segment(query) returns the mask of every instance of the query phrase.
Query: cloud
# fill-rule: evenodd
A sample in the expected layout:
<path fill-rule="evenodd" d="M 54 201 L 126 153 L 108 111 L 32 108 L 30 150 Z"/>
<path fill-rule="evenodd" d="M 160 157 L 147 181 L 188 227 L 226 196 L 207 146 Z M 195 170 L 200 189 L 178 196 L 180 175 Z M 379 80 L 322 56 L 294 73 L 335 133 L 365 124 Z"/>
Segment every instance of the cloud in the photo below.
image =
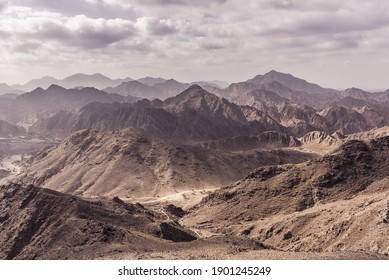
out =
<path fill-rule="evenodd" d="M 109 19 L 118 18 L 135 20 L 135 13 L 128 1 L 114 0 L 71 0 L 73 1 L 65 0 L 12 0 L 13 4 L 17 6 L 25 6 L 30 7 L 36 10 L 45 10 L 55 12 L 67 16 L 85 15 L 92 18 L 102 18 Z"/>
<path fill-rule="evenodd" d="M 65 17 L 57 13 L 45 12 L 36 12 L 31 9 L 22 7 L 14 7 L 7 10 L 6 16 L 0 17 L 0 22 L 3 28 L 0 32 L 7 33 L 12 33 L 13 37 L 16 41 L 21 38 L 34 40 L 40 38 L 44 44 L 50 41 L 55 41 L 58 43 L 74 47 L 91 48 L 104 48 L 110 44 L 124 40 L 135 34 L 134 23 L 128 20 L 118 19 L 94 19 L 81 15 L 70 17 Z"/>
<path fill-rule="evenodd" d="M 177 32 L 177 28 L 172 20 L 164 18 L 160 19 L 155 18 L 151 17 L 143 17 L 138 19 L 136 23 L 136 27 L 140 30 L 148 34 L 160 36 L 172 34 Z"/>
<path fill-rule="evenodd" d="M 139 4 L 142 3 L 148 5 L 154 5 L 158 6 L 165 5 L 169 5 L 190 6 L 208 6 L 217 4 L 218 5 L 226 3 L 229 0 L 212 0 L 214 1 L 200 0 L 195 1 L 189 0 L 141 0 L 143 1 L 137 0 L 139 1 L 133 1 Z"/>
<path fill-rule="evenodd" d="M 176 78 L 194 76 L 199 80 L 201 75 L 222 75 L 216 78 L 244 79 L 259 72 L 286 65 L 299 70 L 312 65 L 328 65 L 328 70 L 338 66 L 339 61 L 350 61 L 347 65 L 355 63 L 354 56 L 368 64 L 374 62 L 389 71 L 382 61 L 387 61 L 389 57 L 386 50 L 389 42 L 389 2 L 385 0 L 343 0 L 313 0 L 309 1 L 291 0 L 213 0 L 74 0 L 12 0 L 3 9 L 0 18 L 0 38 L 7 38 L 0 41 L 0 53 L 10 65 L 29 65 L 32 59 L 38 65 L 57 65 L 60 70 L 67 61 L 81 69 L 90 69 L 99 65 L 109 65 L 116 71 L 145 71 L 149 69 L 168 69 L 170 77 L 178 74 Z M 238 72 L 231 68 L 240 68 Z"/>

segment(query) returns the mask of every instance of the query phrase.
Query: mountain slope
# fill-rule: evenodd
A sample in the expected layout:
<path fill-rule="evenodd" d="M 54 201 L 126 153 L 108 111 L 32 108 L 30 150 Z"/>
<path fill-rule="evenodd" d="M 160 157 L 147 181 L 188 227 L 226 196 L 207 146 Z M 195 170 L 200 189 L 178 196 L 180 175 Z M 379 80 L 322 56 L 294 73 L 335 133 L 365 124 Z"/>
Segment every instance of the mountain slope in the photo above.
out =
<path fill-rule="evenodd" d="M 45 189 L 38 188 L 31 185 L 25 187 L 15 184 L 1 186 L 0 191 L 0 250 L 0 259 L 91 259 L 101 257 L 107 258 L 124 250 L 129 251 L 146 252 L 151 249 L 166 248 L 172 247 L 165 239 L 177 241 L 188 241 L 195 240 L 196 236 L 183 228 L 177 223 L 167 222 L 164 216 L 148 210 L 139 204 L 127 204 L 117 198 L 112 199 L 88 201 L 72 196 Z M 171 236 L 174 231 L 175 237 Z"/>
<path fill-rule="evenodd" d="M 128 81 L 130 82 L 125 82 L 114 88 L 110 87 L 103 90 L 107 92 L 119 94 L 125 96 L 132 96 L 136 97 L 152 99 L 157 98 L 163 98 L 164 96 L 162 91 L 153 86 L 146 85 L 138 81 Z"/>
<path fill-rule="evenodd" d="M 15 179 L 9 179 L 24 184 L 29 183 L 71 194 L 87 196 L 109 195 L 107 196 L 119 195 L 123 197 L 149 197 L 170 194 L 183 190 L 213 188 L 228 184 L 244 176 L 256 166 L 289 162 L 299 162 L 311 158 L 311 155 L 295 152 L 273 151 L 255 151 L 240 153 L 214 151 L 198 147 L 175 145 L 169 142 L 160 140 L 138 129 L 127 129 L 114 132 L 81 131 L 74 134 L 58 146 L 42 152 L 32 159 L 29 167 Z"/>
<path fill-rule="evenodd" d="M 257 90 L 245 93 L 237 97 L 231 99 L 232 102 L 238 105 L 247 105 L 256 108 L 260 110 L 266 110 L 267 106 L 274 107 L 281 106 L 290 102 L 288 99 L 280 97 L 279 95 L 273 92 L 267 90 L 261 89 L 257 89 Z"/>
<path fill-rule="evenodd" d="M 278 82 L 286 87 L 295 91 L 305 92 L 309 93 L 318 94 L 324 94 L 334 90 L 329 89 L 325 89 L 316 84 L 310 83 L 302 79 L 295 77 L 289 74 L 282 73 L 273 70 L 263 75 L 256 75 L 253 79 L 247 80 L 248 83 L 257 84 L 264 84 L 272 82 Z"/>
<path fill-rule="evenodd" d="M 14 94 L 19 94 L 23 92 L 10 86 L 4 83 L 1 83 L 0 86 L 0 97 L 4 97 L 6 95 L 12 96 L 10 95 Z"/>
<path fill-rule="evenodd" d="M 81 109 L 79 118 L 74 127 L 76 130 L 83 129 L 92 129 L 104 131 L 124 128 L 132 126 L 140 128 L 152 133 L 156 136 L 182 143 L 190 143 L 207 140 L 211 140 L 242 135 L 250 135 L 272 130 L 284 132 L 284 128 L 264 113 L 252 108 L 241 107 L 206 91 L 197 85 L 193 85 L 185 91 L 174 97 L 169 98 L 163 102 L 159 100 L 152 101 L 144 100 L 131 104 L 104 104 L 96 103 L 90 104 Z"/>
<path fill-rule="evenodd" d="M 145 78 L 138 79 L 137 81 L 145 85 L 149 86 L 153 86 L 158 83 L 162 83 L 167 80 L 164 79 L 162 78 L 147 77 L 143 77 Z"/>
<path fill-rule="evenodd" d="M 59 84 L 60 82 L 60 80 L 50 76 L 46 76 L 38 79 L 34 79 L 30 81 L 23 85 L 14 85 L 14 87 L 20 90 L 27 92 L 35 90 L 36 88 L 40 88 L 47 89 L 50 85 L 55 84 Z"/>
<path fill-rule="evenodd" d="M 360 250 L 388 254 L 389 242 L 387 238 L 389 208 L 387 204 L 389 197 L 389 190 L 387 186 L 389 167 L 389 137 L 383 137 L 366 142 L 354 140 L 348 141 L 332 154 L 297 165 L 285 165 L 260 168 L 249 175 L 245 179 L 212 194 L 193 210 L 191 217 L 186 218 L 185 225 L 196 225 L 200 229 L 212 223 L 214 232 L 222 232 L 237 234 L 245 234 L 258 239 L 265 243 L 282 249 L 302 251 L 329 250 Z"/>
<path fill-rule="evenodd" d="M 332 106 L 318 113 L 327 120 L 329 124 L 329 128 L 333 131 L 337 131 L 343 134 L 350 134 L 363 131 L 366 131 L 373 128 L 369 126 L 368 122 L 363 115 L 354 110 L 339 106 Z"/>
<path fill-rule="evenodd" d="M 0 137 L 4 137 L 8 138 L 9 137 L 13 137 L 21 135 L 25 134 L 23 133 L 25 132 L 23 128 L 17 126 L 2 120 L 0 120 Z"/>
<path fill-rule="evenodd" d="M 56 85 L 52 85 L 46 90 L 38 88 L 31 92 L 26 93 L 17 97 L 15 101 L 15 105 L 23 109 L 27 113 L 32 113 L 42 111 L 52 111 L 77 109 L 82 107 L 91 102 L 99 102 L 108 103 L 121 101 L 125 98 L 119 95 L 109 94 L 94 88 L 71 89 L 69 90 Z"/>
<path fill-rule="evenodd" d="M 43 77 L 39 79 L 34 79 L 22 85 L 14 85 L 14 88 L 27 92 L 35 90 L 37 88 L 41 88 L 46 89 L 50 86 L 54 84 L 69 89 L 79 87 L 93 87 L 98 89 L 102 89 L 108 87 L 114 87 L 124 82 L 131 81 L 131 78 L 119 79 L 112 79 L 105 76 L 99 73 L 89 75 L 89 74 L 78 73 L 65 78 L 61 80 L 48 76 Z"/>

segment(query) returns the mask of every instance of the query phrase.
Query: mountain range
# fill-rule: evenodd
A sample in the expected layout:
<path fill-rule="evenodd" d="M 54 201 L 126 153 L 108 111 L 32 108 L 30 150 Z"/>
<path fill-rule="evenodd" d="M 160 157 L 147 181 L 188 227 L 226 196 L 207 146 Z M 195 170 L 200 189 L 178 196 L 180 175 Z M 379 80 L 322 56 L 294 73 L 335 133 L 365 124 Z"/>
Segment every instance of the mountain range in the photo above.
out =
<path fill-rule="evenodd" d="M 14 86 L 0 85 L 0 124 L 0 259 L 57 259 L 63 257 L 74 259 L 117 258 L 193 258 L 202 259 L 225 258 L 275 258 L 298 259 L 316 258 L 387 259 L 389 254 L 387 237 L 389 218 L 388 162 L 389 148 L 389 91 L 369 92 L 355 88 L 337 90 L 323 87 L 285 73 L 271 71 L 248 80 L 227 85 L 220 81 L 184 83 L 171 79 L 147 77 L 139 79 L 111 79 L 100 74 L 77 74 L 61 80 L 45 77 L 19 87 L 25 93 L 13 92 Z"/>

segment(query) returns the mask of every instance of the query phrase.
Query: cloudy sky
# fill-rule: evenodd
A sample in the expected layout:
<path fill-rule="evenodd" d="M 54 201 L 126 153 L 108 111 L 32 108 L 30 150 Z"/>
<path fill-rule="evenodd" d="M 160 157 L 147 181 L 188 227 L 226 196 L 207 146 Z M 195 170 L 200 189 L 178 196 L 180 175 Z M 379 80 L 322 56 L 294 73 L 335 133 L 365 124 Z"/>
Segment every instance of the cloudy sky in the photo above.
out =
<path fill-rule="evenodd" d="M 309 0 L 85 0 L 0 0 L 0 82 L 13 83 L 23 83 L 31 79 L 47 75 L 62 78 L 78 72 L 93 73 L 99 72 L 112 78 L 153 76 L 172 77 L 182 81 L 208 80 L 219 79 L 231 82 L 244 80 L 273 69 L 291 74 L 328 87 L 343 88 L 354 86 L 365 88 L 389 88 L 389 0 Z"/>

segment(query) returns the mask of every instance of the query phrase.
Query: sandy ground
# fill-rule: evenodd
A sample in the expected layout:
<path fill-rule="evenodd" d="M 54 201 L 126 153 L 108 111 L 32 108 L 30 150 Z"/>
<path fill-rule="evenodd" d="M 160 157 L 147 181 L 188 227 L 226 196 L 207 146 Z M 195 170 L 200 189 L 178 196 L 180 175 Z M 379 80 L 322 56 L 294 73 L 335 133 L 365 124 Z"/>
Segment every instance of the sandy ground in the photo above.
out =
<path fill-rule="evenodd" d="M 10 175 L 16 175 L 20 173 L 22 168 L 20 164 L 20 161 L 23 159 L 24 155 L 20 154 L 17 155 L 7 156 L 0 161 L 0 169 L 2 169 L 8 172 L 9 172 Z"/>
<path fill-rule="evenodd" d="M 173 204 L 184 209 L 188 209 L 199 203 L 203 198 L 219 188 L 206 188 L 204 189 L 190 190 L 182 191 L 178 191 L 174 193 L 168 194 L 164 196 L 150 197 L 144 197 L 133 199 L 123 199 L 124 201 L 132 203 L 140 203 L 146 206 L 159 206 L 169 204 Z"/>

